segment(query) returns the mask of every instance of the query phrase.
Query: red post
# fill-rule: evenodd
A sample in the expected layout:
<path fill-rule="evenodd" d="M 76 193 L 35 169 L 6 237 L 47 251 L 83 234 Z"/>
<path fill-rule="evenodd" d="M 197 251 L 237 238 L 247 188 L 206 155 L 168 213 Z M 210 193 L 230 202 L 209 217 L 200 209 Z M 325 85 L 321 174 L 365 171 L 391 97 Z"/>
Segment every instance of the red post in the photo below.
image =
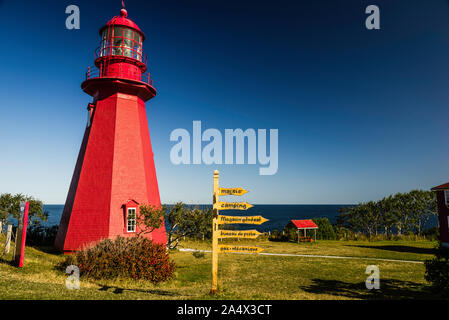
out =
<path fill-rule="evenodd" d="M 29 202 L 26 202 L 25 206 L 24 211 L 19 217 L 17 234 L 16 240 L 15 261 L 15 262 L 19 268 L 23 267 L 25 247 L 28 216 L 29 206 Z"/>

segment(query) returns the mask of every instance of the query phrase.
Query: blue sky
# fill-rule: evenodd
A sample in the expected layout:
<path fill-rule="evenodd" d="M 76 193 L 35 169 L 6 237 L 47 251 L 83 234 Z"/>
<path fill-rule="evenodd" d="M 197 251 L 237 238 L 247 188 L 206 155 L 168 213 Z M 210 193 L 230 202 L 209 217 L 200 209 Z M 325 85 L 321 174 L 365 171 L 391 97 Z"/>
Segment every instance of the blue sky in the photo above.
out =
<path fill-rule="evenodd" d="M 221 186 L 242 186 L 252 191 L 242 198 L 250 203 L 335 204 L 375 200 L 392 193 L 429 188 L 449 180 L 447 161 L 449 157 L 447 122 L 449 118 L 449 2 L 441 0 L 427 1 L 384 1 L 336 0 L 283 1 L 192 0 L 148 1 L 126 0 L 128 15 L 148 36 L 143 48 L 149 58 L 149 68 L 159 95 L 146 104 L 162 202 L 210 203 L 211 199 L 212 175 L 214 168 L 221 171 Z M 21 192 L 35 196 L 50 204 L 64 204 L 86 122 L 86 106 L 91 98 L 79 89 L 87 67 L 93 65 L 94 51 L 99 45 L 98 29 L 121 10 L 121 1 L 22 1 L 0 0 L 2 39 L 0 90 L 0 192 Z M 259 176 L 259 165 L 173 165 L 170 161 L 170 133 L 178 127 L 191 131 L 193 120 L 202 120 L 203 128 L 230 129 L 279 129 L 279 170 L 275 176 Z M 376 3 L 381 9 L 381 30 L 370 31 L 365 28 L 365 7 Z M 65 8 L 72 4 L 78 5 L 81 12 L 81 30 L 67 30 Z"/>

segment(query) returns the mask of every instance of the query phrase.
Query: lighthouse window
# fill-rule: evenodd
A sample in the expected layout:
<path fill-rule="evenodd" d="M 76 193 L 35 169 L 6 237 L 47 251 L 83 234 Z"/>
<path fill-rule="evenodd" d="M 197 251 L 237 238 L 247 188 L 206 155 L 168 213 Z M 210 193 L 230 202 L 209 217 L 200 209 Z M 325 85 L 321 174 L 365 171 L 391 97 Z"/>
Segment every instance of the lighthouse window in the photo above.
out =
<path fill-rule="evenodd" d="M 133 30 L 129 29 L 124 29 L 125 33 L 124 32 L 124 37 L 128 39 L 133 40 L 134 33 Z"/>
<path fill-rule="evenodd" d="M 127 39 L 125 37 L 124 41 L 124 45 L 125 47 L 124 52 L 124 56 L 131 57 L 133 57 L 133 40 Z"/>
<path fill-rule="evenodd" d="M 128 208 L 127 213 L 127 232 L 136 232 L 136 208 Z"/>
<path fill-rule="evenodd" d="M 137 43 L 135 41 L 134 46 L 134 56 L 132 56 L 136 59 L 141 60 L 142 51 L 142 47 Z"/>
<path fill-rule="evenodd" d="M 113 38 L 113 47 L 112 54 L 115 55 L 120 55 L 121 57 L 123 50 L 122 52 L 123 42 L 123 38 Z"/>
<path fill-rule="evenodd" d="M 123 28 L 121 27 L 114 27 L 114 29 L 113 36 L 116 37 L 121 37 L 122 39 L 123 35 Z"/>
<path fill-rule="evenodd" d="M 124 56 L 136 59 L 142 61 L 142 36 L 137 32 L 132 29 L 116 26 L 112 30 L 108 29 L 103 31 L 102 36 L 101 52 L 101 56 L 109 55 Z"/>
<path fill-rule="evenodd" d="M 141 43 L 141 37 L 139 33 L 135 32 L 135 40 L 137 43 Z"/>

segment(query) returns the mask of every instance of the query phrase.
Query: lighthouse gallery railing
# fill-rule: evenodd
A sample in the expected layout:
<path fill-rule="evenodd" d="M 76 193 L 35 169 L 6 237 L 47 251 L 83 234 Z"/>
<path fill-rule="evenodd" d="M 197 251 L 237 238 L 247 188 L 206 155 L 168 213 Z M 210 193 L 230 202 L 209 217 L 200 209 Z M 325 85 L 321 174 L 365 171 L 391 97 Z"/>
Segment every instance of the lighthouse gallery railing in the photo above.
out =
<path fill-rule="evenodd" d="M 102 74 L 102 72 L 95 66 L 90 66 L 92 67 L 88 67 L 88 69 L 86 73 L 86 80 L 88 80 L 96 78 L 109 77 L 106 75 Z M 140 80 L 145 83 L 150 85 L 153 86 L 153 80 L 148 72 L 144 73 L 142 73 L 141 78 Z M 129 77 L 129 79 L 136 80 L 136 79 Z"/>

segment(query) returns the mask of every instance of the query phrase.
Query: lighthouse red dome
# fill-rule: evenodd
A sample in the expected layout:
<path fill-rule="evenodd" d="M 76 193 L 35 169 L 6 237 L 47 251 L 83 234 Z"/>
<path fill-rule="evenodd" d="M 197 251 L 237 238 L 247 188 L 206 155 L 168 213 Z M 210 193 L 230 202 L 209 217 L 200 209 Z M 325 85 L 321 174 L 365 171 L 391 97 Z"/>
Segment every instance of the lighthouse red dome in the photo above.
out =
<path fill-rule="evenodd" d="M 121 26 L 133 29 L 137 31 L 142 35 L 144 41 L 145 39 L 145 35 L 137 25 L 137 24 L 132 21 L 131 19 L 127 18 L 128 13 L 125 9 L 121 9 L 120 14 L 119 16 L 114 16 L 111 20 L 107 22 L 105 26 L 103 26 L 100 30 L 100 35 L 101 35 L 104 29 L 109 27 L 112 26 Z"/>

